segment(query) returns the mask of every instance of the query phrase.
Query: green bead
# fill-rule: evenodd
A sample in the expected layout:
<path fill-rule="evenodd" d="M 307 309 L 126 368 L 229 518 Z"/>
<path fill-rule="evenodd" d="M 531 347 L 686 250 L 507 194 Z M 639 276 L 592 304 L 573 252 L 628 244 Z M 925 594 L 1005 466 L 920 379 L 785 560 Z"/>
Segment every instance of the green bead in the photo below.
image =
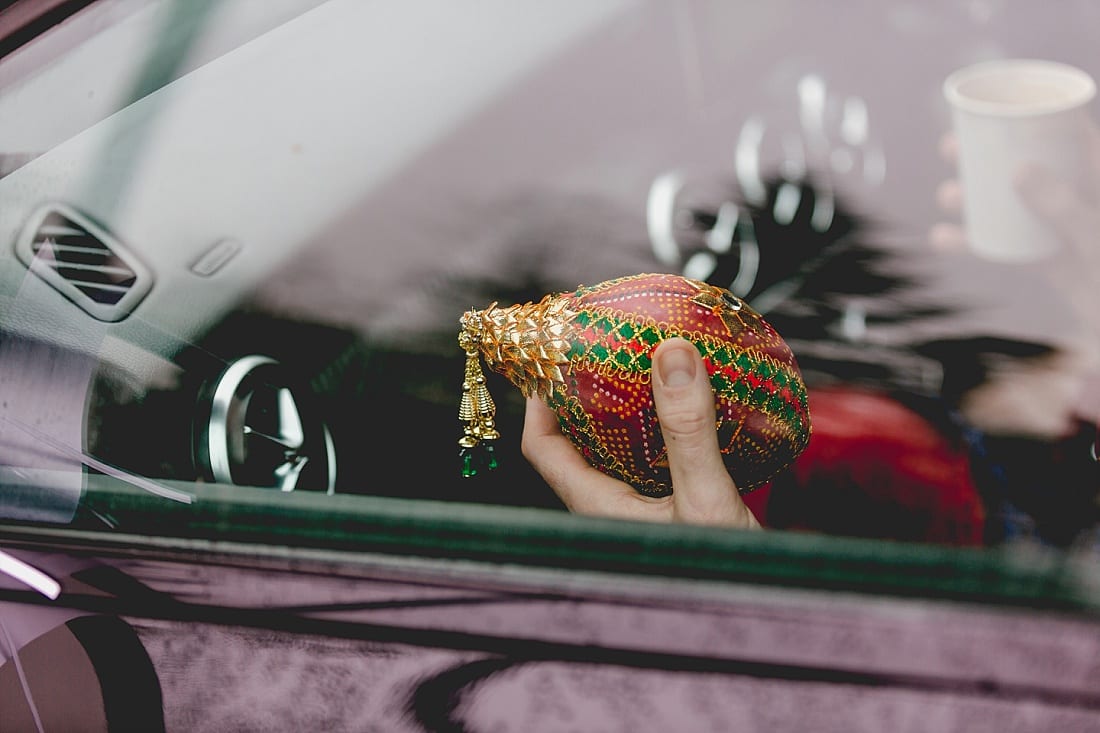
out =
<path fill-rule="evenodd" d="M 474 476 L 477 474 L 477 470 L 474 466 L 473 461 L 473 453 L 465 449 L 462 453 L 463 462 L 462 475 L 465 478 L 469 478 Z"/>

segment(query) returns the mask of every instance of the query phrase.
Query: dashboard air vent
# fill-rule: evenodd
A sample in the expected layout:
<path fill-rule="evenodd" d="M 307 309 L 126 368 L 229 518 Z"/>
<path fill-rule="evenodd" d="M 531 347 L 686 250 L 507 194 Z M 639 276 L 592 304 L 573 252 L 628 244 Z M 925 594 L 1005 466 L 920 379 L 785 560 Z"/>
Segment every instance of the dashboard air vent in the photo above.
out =
<path fill-rule="evenodd" d="M 148 270 L 111 235 L 93 221 L 67 205 L 55 203 L 39 209 L 31 218 L 17 244 L 17 254 L 28 268 L 70 300 L 98 320 L 113 322 L 124 319 L 151 288 L 152 278 Z"/>

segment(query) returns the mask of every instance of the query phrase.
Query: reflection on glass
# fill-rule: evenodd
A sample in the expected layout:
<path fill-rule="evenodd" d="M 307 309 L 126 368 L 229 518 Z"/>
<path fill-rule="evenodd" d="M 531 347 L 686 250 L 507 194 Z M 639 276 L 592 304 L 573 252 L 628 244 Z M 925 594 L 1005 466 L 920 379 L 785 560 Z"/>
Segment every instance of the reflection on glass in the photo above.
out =
<path fill-rule="evenodd" d="M 134 2 L 123 9 L 98 3 L 4 59 L 0 106 L 35 110 L 80 79 L 89 99 L 66 96 L 74 114 L 35 131 L 3 115 L 13 149 L 4 151 L 5 233 L 19 237 L 45 202 L 59 208 L 41 220 L 66 232 L 39 240 L 30 267 L 46 266 L 64 282 L 28 278 L 27 261 L 4 260 L 12 307 L 3 311 L 9 351 L 22 339 L 28 358 L 9 353 L 10 370 L 39 375 L 6 386 L 27 396 L 59 380 L 30 362 L 67 364 L 52 425 L 8 413 L 5 441 L 69 456 L 37 465 L 22 446 L 5 445 L 13 471 L 71 469 L 66 488 L 42 492 L 42 516 L 71 518 L 85 486 L 71 475 L 108 473 L 170 499 L 191 496 L 168 481 L 274 489 L 272 495 L 301 490 L 562 509 L 561 503 L 520 455 L 524 401 L 506 389 L 499 408 L 503 469 L 473 487 L 450 460 L 455 381 L 463 358 L 452 350 L 456 318 L 472 305 L 525 303 L 551 292 L 640 272 L 676 273 L 728 289 L 770 320 L 792 346 L 824 416 L 862 404 L 868 412 L 842 419 L 870 442 L 845 460 L 882 473 L 839 487 L 838 467 L 796 465 L 753 507 L 773 525 L 830 533 L 976 545 L 1000 543 L 1013 535 L 1016 510 L 1033 517 L 1040 540 L 1072 545 L 1096 515 L 1084 468 L 1052 466 L 1092 425 L 1069 410 L 1027 417 L 1030 433 L 995 414 L 1011 402 L 998 386 L 1073 403 L 1077 379 L 1095 365 L 1031 334 L 944 327 L 979 310 L 944 296 L 926 246 L 898 245 L 894 211 L 879 205 L 928 155 L 908 133 L 922 125 L 939 134 L 910 87 L 838 68 L 826 48 L 789 58 L 784 44 L 744 51 L 767 69 L 754 78 L 733 61 L 738 47 L 713 47 L 709 18 L 729 20 L 716 7 L 677 7 L 671 71 L 690 75 L 693 99 L 716 123 L 637 109 L 639 94 L 597 50 L 613 40 L 634 55 L 665 38 L 653 10 L 615 2 L 537 17 L 516 9 L 514 31 L 504 39 L 461 11 L 448 16 L 517 62 L 504 69 L 492 51 L 445 34 L 430 55 L 383 42 L 422 25 L 419 11 L 386 15 L 394 30 L 370 42 L 342 43 L 352 19 L 371 19 L 371 10 L 349 2 L 287 2 L 269 6 Z M 1075 208 L 1038 174 L 1027 177 L 1035 207 L 1056 209 L 1059 232 L 1088 258 L 1089 206 Z M 865 36 L 909 43 L 930 28 L 975 21 L 966 12 L 893 9 L 878 19 L 888 31 Z M 89 278 L 110 289 L 145 280 L 151 293 L 86 322 L 69 308 Z M 913 439 L 882 446 L 889 427 L 924 431 L 944 475 L 906 476 L 889 451 L 918 450 Z M 1019 464 L 1026 453 L 1080 490 L 1047 518 L 1037 483 Z M 610 100 L 580 126 L 575 95 L 594 97 L 564 60 L 582 51 L 593 55 L 591 84 Z M 1065 288 L 1070 305 L 1095 335 L 1093 288 Z M 135 256 L 94 265 L 82 260 L 96 240 Z M 464 97 L 441 58 L 457 63 L 479 86 Z M 652 100 L 684 90 L 653 72 Z M 930 63 L 919 72 L 933 90 L 949 70 Z M 124 70 L 107 46 L 141 49 Z M 642 18 L 633 32 L 611 31 L 619 17 Z M 427 101 L 440 106 L 438 115 L 410 112 Z M 382 58 L 400 66 L 400 74 L 382 73 Z M 318 62 L 318 46 L 343 54 Z M 235 374 L 253 358 L 261 373 Z M 392 471 L 413 471 L 416 479 L 394 481 Z M 759 28 L 778 17 L 760 10 Z M 1042 376 L 1062 367 L 1067 381 Z M 830 440 L 826 418 L 816 444 Z M 526 138 L 547 140 L 547 154 Z"/>

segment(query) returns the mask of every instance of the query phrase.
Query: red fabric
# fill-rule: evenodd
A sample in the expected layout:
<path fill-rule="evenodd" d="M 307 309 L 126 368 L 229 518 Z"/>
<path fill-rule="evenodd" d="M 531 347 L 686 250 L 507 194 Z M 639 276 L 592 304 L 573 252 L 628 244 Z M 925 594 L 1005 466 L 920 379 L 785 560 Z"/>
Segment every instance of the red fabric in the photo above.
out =
<path fill-rule="evenodd" d="M 868 390 L 849 387 L 811 388 L 809 395 L 812 434 L 807 448 L 788 472 L 773 483 L 763 515 L 776 526 L 858 536 L 975 546 L 983 542 L 984 508 L 970 469 L 969 455 L 964 445 L 951 440 L 921 415 L 887 395 Z"/>

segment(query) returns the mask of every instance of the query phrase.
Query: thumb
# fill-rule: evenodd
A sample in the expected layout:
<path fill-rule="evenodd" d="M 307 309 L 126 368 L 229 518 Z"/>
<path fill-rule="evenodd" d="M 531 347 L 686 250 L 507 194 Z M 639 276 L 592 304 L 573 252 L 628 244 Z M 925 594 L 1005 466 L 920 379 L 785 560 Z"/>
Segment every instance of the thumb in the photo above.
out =
<path fill-rule="evenodd" d="M 659 345 L 653 356 L 653 393 L 658 419 L 667 449 L 673 488 L 673 511 L 677 519 L 690 522 L 732 524 L 743 526 L 755 526 L 755 520 L 741 499 L 738 491 L 724 464 L 717 440 L 715 395 L 710 385 L 705 364 L 694 346 L 683 338 L 672 338 Z"/>

